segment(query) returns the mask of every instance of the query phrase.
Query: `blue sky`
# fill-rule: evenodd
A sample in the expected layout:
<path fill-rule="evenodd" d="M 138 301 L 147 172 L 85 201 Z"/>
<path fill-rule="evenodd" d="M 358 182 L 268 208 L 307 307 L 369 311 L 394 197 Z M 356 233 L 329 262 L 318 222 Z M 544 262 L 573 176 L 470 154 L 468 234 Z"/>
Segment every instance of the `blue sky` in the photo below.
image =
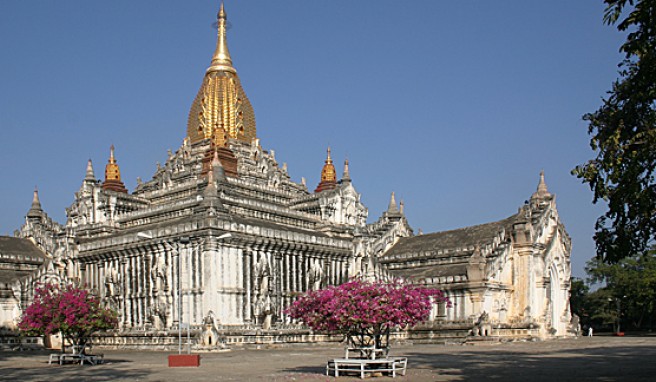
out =
<path fill-rule="evenodd" d="M 374 221 L 386 207 L 392 190 L 404 201 L 406 214 L 415 231 L 433 232 L 499 220 L 512 215 L 535 190 L 542 168 L 550 191 L 556 194 L 560 215 L 573 241 L 573 275 L 584 276 L 584 263 L 594 255 L 593 226 L 604 207 L 592 205 L 591 191 L 569 173 L 573 167 L 592 157 L 583 114 L 596 110 L 617 74 L 618 48 L 625 37 L 602 23 L 602 0 L 554 1 L 309 1 L 227 1 L 230 51 L 246 92 L 254 106 L 262 147 L 275 150 L 279 163 L 285 162 L 294 181 L 305 177 L 311 189 L 318 183 L 327 145 L 331 146 L 339 175 L 344 158 L 348 157 L 352 179 Z M 127 188 L 134 189 L 137 177 L 149 179 L 169 149 L 177 149 L 185 136 L 187 115 L 215 47 L 216 31 L 212 28 L 219 1 L 97 1 L 0 1 L 0 153 L 1 173 L 0 234 L 9 235 L 22 224 L 37 185 L 43 207 L 50 216 L 61 223 L 84 177 L 87 159 L 93 159 L 96 176 L 102 179 L 111 144 L 116 145 L 116 155 Z"/>

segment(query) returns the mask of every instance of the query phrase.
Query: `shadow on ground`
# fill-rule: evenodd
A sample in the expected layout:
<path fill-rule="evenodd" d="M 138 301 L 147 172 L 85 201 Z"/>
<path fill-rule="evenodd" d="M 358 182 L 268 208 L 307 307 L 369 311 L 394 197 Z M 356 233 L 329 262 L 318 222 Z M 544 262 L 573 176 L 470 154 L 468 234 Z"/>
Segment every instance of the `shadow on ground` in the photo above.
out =
<path fill-rule="evenodd" d="M 142 379 L 150 374 L 148 370 L 121 370 L 111 366 L 113 365 L 128 364 L 135 362 L 128 359 L 118 359 L 114 358 L 107 360 L 105 364 L 95 365 L 81 365 L 77 363 L 69 363 L 62 365 L 48 363 L 49 354 L 53 352 L 35 351 L 22 351 L 18 352 L 0 352 L 0 360 L 2 364 L 0 376 L 0 380 L 31 381 L 46 381 L 69 380 L 85 381 L 92 380 L 96 381 L 133 380 Z"/>
<path fill-rule="evenodd" d="M 439 375 L 448 375 L 462 381 L 491 380 L 517 380 L 544 381 L 593 380 L 616 381 L 638 380 L 653 381 L 656 374 L 656 364 L 653 360 L 656 355 L 656 346 L 643 346 L 639 347 L 625 347 L 582 349 L 569 349 L 549 351 L 532 354 L 503 350 L 490 350 L 482 352 L 462 351 L 452 354 L 407 353 L 410 369 L 422 369 L 437 370 Z"/>
<path fill-rule="evenodd" d="M 424 352 L 419 345 L 416 352 L 411 348 L 395 354 L 408 357 L 408 371 L 406 377 L 398 377 L 393 380 L 420 381 L 527 381 L 531 382 L 544 381 L 653 381 L 656 375 L 656 345 L 618 346 L 606 346 L 586 348 L 572 347 L 549 349 L 555 344 L 546 342 L 521 345 L 517 347 L 512 344 L 497 344 L 493 346 L 462 346 L 444 347 L 438 352 Z M 317 378 L 321 375 L 325 376 L 325 363 L 316 367 L 303 366 L 284 369 L 288 373 L 311 374 Z M 358 377 L 340 378 L 340 381 L 360 380 Z M 376 380 L 392 380 L 391 376 Z"/>

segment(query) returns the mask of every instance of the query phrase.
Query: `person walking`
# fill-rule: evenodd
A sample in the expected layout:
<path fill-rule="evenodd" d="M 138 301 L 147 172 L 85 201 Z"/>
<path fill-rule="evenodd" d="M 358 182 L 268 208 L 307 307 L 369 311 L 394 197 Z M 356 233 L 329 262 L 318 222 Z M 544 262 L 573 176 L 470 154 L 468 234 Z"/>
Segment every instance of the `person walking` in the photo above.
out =
<path fill-rule="evenodd" d="M 593 335 L 593 328 L 591 325 L 588 329 L 588 337 L 592 337 Z"/>

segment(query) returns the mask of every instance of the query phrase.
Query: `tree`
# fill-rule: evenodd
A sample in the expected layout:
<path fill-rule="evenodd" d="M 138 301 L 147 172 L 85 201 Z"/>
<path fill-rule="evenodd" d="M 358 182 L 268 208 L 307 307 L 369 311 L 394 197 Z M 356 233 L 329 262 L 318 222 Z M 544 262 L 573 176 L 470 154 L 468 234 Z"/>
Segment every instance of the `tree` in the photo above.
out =
<path fill-rule="evenodd" d="M 589 318 L 589 312 L 588 301 L 587 297 L 589 293 L 589 287 L 585 283 L 585 281 L 579 278 L 573 277 L 571 279 L 570 296 L 570 300 L 571 312 L 577 314 L 584 322 L 588 316 Z"/>
<path fill-rule="evenodd" d="M 621 320 L 635 328 L 642 328 L 647 320 L 650 328 L 656 315 L 656 251 L 652 250 L 640 255 L 627 257 L 615 264 L 606 264 L 598 259 L 591 260 L 587 265 L 586 270 L 590 277 L 590 281 L 596 283 L 605 283 L 604 296 L 610 304 L 614 306 L 613 311 L 621 311 Z M 617 320 L 619 312 L 613 314 Z"/>
<path fill-rule="evenodd" d="M 48 335 L 61 332 L 63 337 L 70 340 L 72 344 L 83 351 L 85 345 L 89 337 L 96 331 L 116 328 L 118 321 L 116 312 L 108 308 L 101 306 L 99 297 L 92 295 L 89 291 L 70 285 L 63 287 L 53 284 L 44 284 L 36 287 L 33 301 L 26 309 L 19 324 L 19 329 L 27 335 Z"/>
<path fill-rule="evenodd" d="M 308 292 L 297 299 L 285 312 L 295 319 L 299 319 L 314 330 L 339 331 L 356 347 L 374 346 L 377 350 L 387 348 L 390 330 L 394 328 L 405 328 L 415 325 L 428 319 L 432 308 L 432 303 L 451 304 L 441 291 L 427 288 L 397 280 L 389 282 L 370 282 L 357 279 L 338 286 L 331 286 L 325 289 Z"/>
<path fill-rule="evenodd" d="M 605 24 L 616 25 L 619 32 L 628 32 L 626 41 L 619 50 L 626 55 L 620 64 L 619 79 L 615 81 L 602 105 L 597 111 L 585 115 L 583 119 L 589 122 L 588 132 L 591 136 L 590 146 L 597 154 L 596 158 L 576 167 L 572 173 L 589 185 L 593 193 L 593 203 L 604 200 L 609 205 L 606 213 L 597 219 L 595 238 L 598 257 L 609 263 L 614 263 L 625 257 L 644 252 L 656 239 L 656 184 L 654 178 L 654 171 L 656 167 L 656 0 L 604 0 L 606 7 L 604 18 Z"/>

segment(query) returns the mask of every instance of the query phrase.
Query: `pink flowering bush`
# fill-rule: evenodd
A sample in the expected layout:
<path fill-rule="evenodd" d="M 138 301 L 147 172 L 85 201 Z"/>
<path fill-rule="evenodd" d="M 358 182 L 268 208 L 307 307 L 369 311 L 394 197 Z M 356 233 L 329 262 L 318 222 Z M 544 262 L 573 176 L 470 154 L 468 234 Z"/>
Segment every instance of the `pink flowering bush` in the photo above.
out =
<path fill-rule="evenodd" d="M 92 294 L 87 290 L 71 285 L 64 287 L 51 284 L 38 285 L 35 291 L 34 300 L 26 309 L 19 324 L 19 329 L 27 335 L 48 335 L 61 332 L 63 337 L 68 339 L 75 345 L 82 348 L 90 336 L 96 331 L 116 328 L 118 321 L 116 312 L 108 308 L 101 306 L 100 299 Z"/>
<path fill-rule="evenodd" d="M 308 292 L 301 296 L 284 312 L 291 317 L 300 320 L 314 330 L 340 331 L 356 347 L 374 346 L 378 349 L 387 348 L 390 330 L 396 328 L 404 329 L 429 319 L 433 303 L 450 303 L 440 290 L 426 288 L 398 280 L 386 282 L 370 282 L 357 279 L 338 286 L 331 286 L 325 289 Z"/>

